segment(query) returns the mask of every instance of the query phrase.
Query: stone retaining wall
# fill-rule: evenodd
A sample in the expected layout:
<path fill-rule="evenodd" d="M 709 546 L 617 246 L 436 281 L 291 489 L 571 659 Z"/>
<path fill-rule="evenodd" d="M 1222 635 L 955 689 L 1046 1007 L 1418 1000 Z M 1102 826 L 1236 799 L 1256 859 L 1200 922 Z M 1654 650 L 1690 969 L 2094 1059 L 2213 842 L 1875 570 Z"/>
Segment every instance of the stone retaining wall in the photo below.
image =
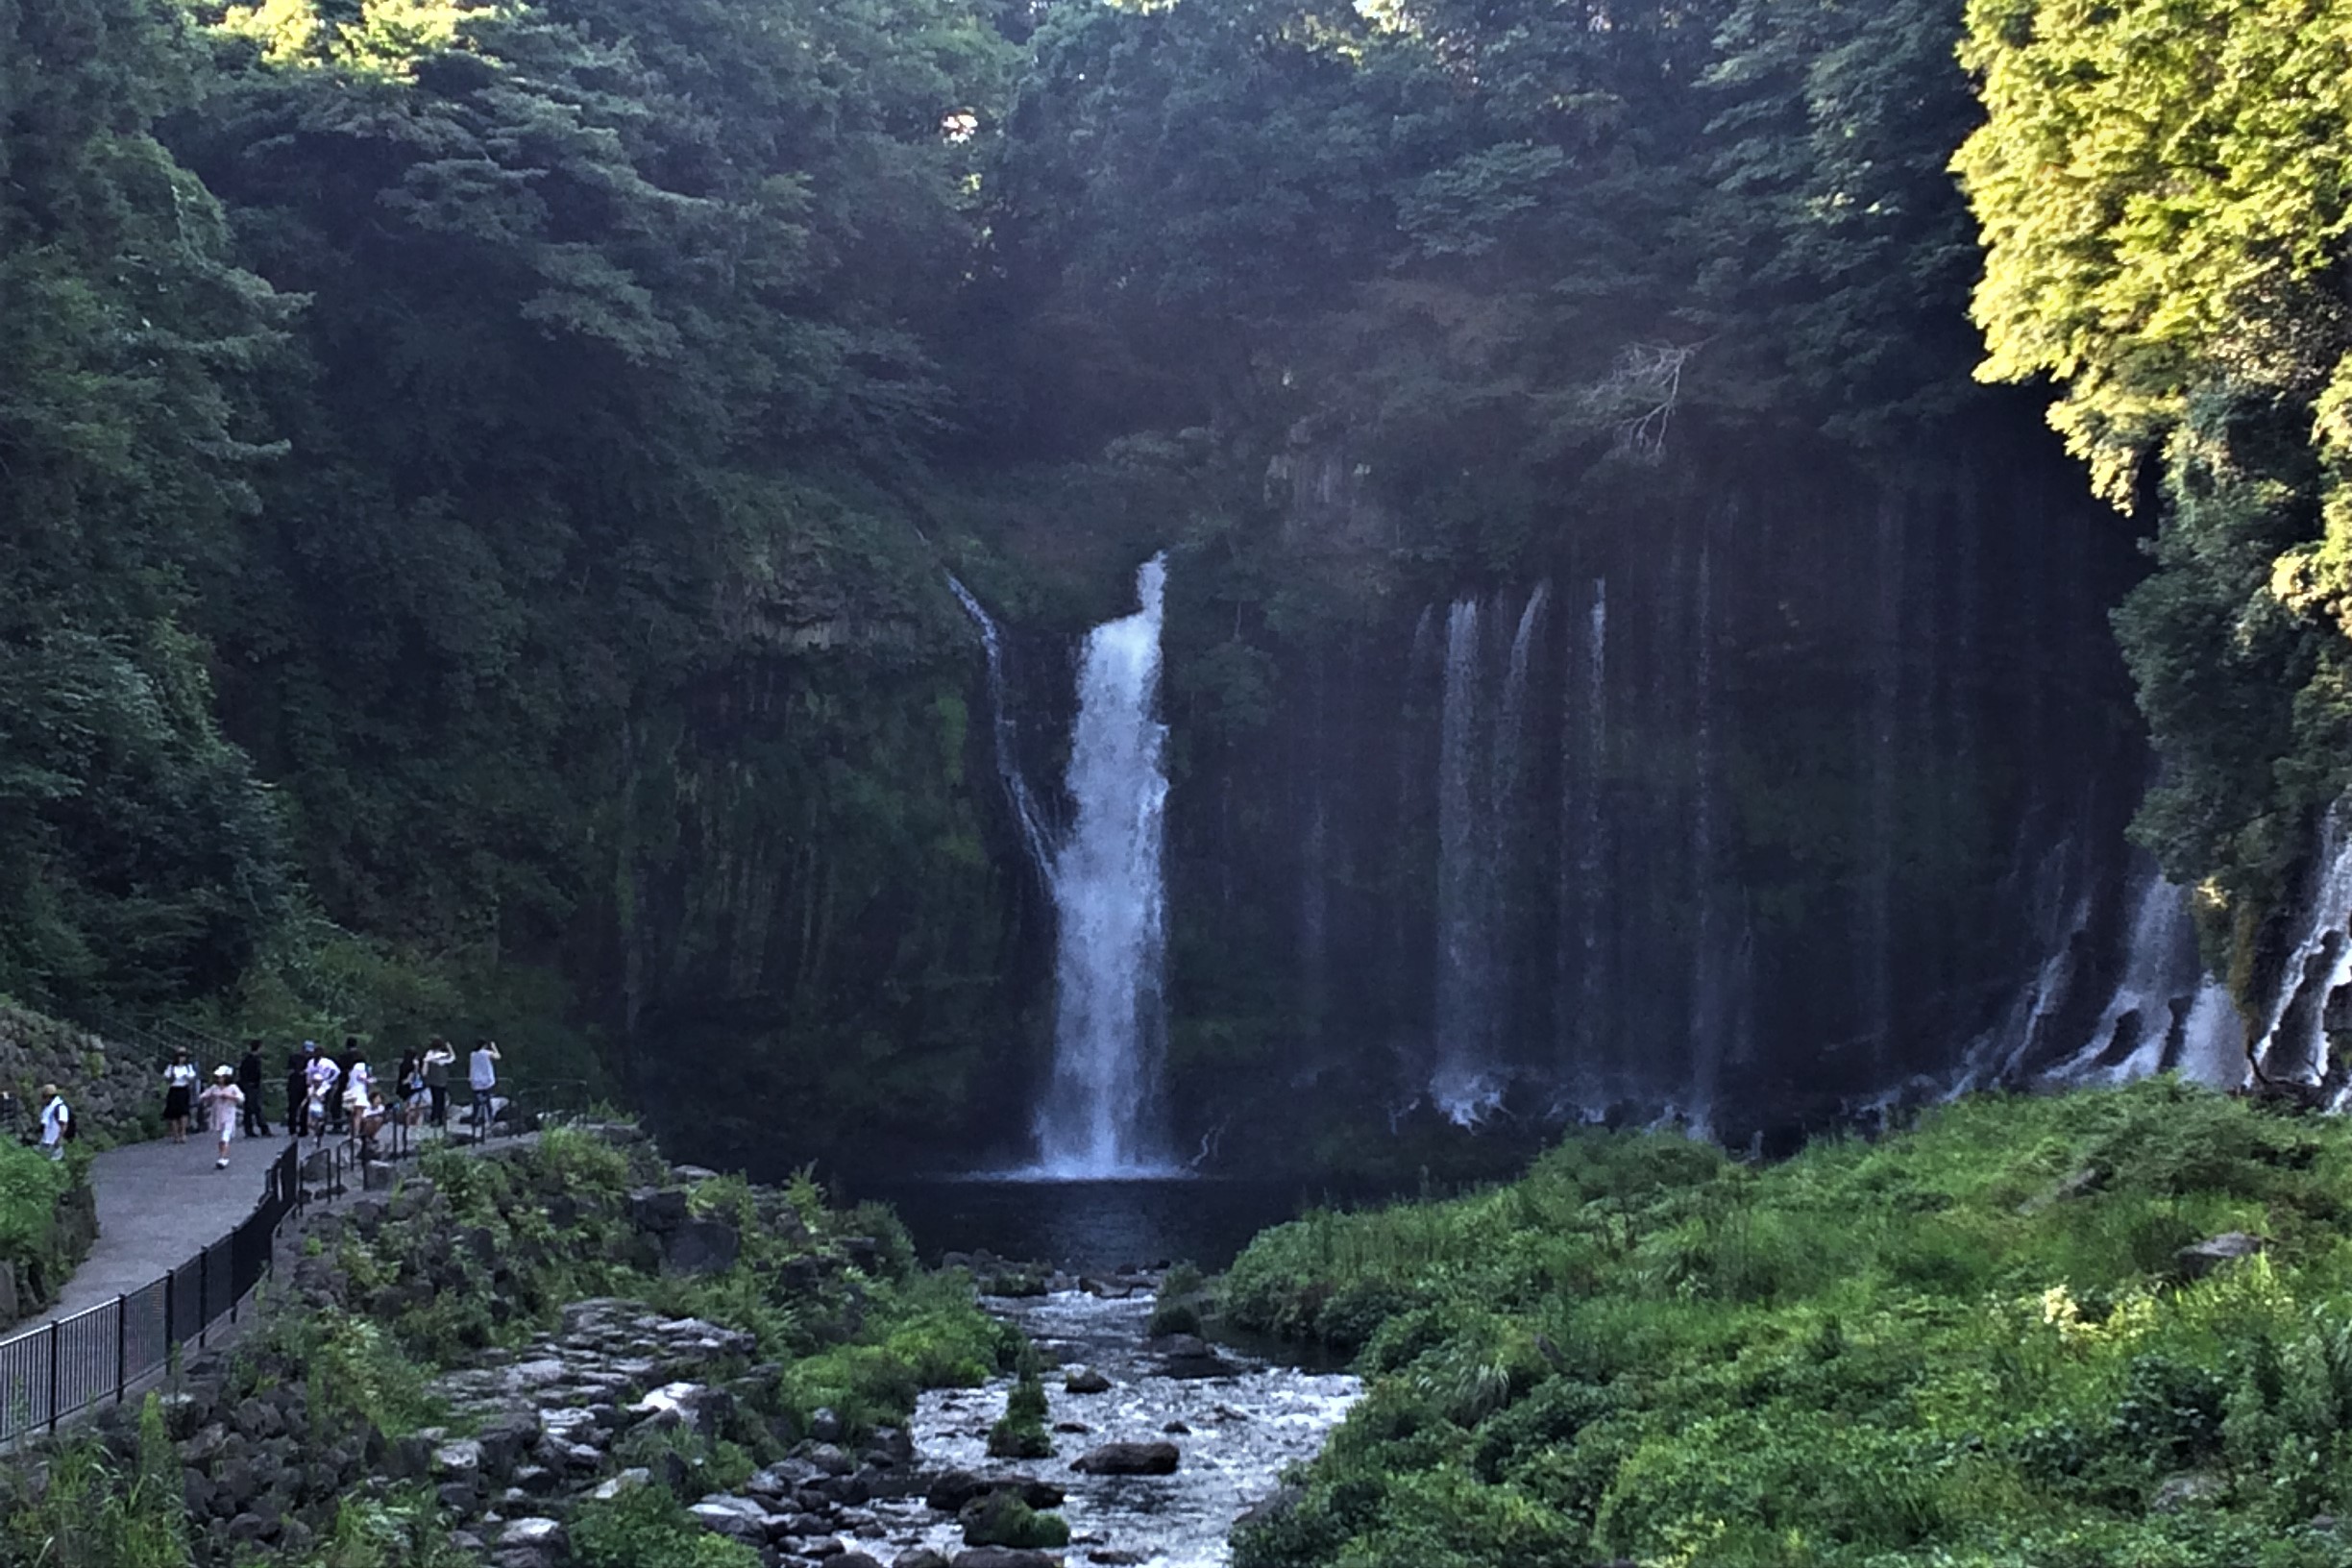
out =
<path fill-rule="evenodd" d="M 37 1133 L 39 1106 L 34 1098 L 42 1083 L 57 1083 L 82 1124 L 80 1135 L 125 1142 L 144 1136 L 143 1118 L 160 1115 L 162 1061 L 152 1062 L 75 1025 L 0 1002 L 0 1090 L 15 1096 L 19 1107 L 17 1126 L 0 1125 L 0 1137 Z"/>

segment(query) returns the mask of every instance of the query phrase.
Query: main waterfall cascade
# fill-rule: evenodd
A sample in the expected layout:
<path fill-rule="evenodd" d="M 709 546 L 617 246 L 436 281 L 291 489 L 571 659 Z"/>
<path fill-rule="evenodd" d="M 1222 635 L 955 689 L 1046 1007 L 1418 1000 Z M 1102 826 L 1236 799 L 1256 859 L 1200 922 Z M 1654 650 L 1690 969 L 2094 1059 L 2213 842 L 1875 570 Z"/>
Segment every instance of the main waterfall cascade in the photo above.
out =
<path fill-rule="evenodd" d="M 1004 684 L 1000 632 L 978 601 L 951 577 L 953 591 L 980 630 L 988 660 L 997 766 L 1025 848 L 1045 878 L 1056 912 L 1055 1026 L 1053 1068 L 1035 1114 L 1036 1174 L 1059 1179 L 1154 1176 L 1167 1171 L 1162 1077 L 1165 1037 L 1166 894 L 1164 870 L 1167 728 L 1159 714 L 1166 560 L 1159 554 L 1138 569 L 1138 611 L 1096 626 L 1085 640 L 1077 676 L 1077 709 L 1065 785 L 1073 815 L 1066 835 L 1050 834 L 1020 765 Z"/>

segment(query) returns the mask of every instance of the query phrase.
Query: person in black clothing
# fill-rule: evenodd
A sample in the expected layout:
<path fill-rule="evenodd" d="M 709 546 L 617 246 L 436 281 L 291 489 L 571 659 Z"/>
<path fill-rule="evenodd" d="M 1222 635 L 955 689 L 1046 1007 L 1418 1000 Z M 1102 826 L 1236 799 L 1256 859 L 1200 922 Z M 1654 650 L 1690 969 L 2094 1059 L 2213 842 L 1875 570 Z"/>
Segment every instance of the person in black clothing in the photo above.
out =
<path fill-rule="evenodd" d="M 261 1095 L 263 1068 L 259 1040 L 248 1040 L 245 1052 L 236 1066 L 235 1080 L 243 1095 L 241 1114 L 241 1130 L 245 1137 L 268 1137 L 270 1131 L 263 1114 Z"/>
<path fill-rule="evenodd" d="M 298 1139 L 307 1134 L 306 1063 L 305 1054 L 299 1051 L 289 1051 L 284 1082 L 287 1100 L 287 1123 L 292 1136 Z"/>

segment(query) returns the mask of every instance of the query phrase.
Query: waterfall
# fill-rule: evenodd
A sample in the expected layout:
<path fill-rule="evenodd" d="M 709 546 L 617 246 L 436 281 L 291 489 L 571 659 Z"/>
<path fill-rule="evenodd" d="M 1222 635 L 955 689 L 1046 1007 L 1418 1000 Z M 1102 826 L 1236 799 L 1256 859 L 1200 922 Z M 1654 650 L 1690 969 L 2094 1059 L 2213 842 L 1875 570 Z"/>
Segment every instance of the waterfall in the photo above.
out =
<path fill-rule="evenodd" d="M 2277 998 L 2253 1049 L 2253 1059 L 2269 1078 L 2321 1082 L 2331 1075 L 2328 1037 L 2329 1009 L 2341 988 L 2352 982 L 2352 835 L 2346 832 L 2347 803 L 2339 803 L 2327 816 L 2317 849 L 2315 885 L 2307 903 L 2309 914 L 2301 936 L 2281 969 Z"/>
<path fill-rule="evenodd" d="M 1889 500 L 1879 506 L 1875 544 L 1877 594 L 1872 635 L 1872 696 L 1869 737 L 1870 858 L 1863 888 L 1860 951 L 1864 966 L 1864 1026 L 1880 1064 L 1895 1063 L 1893 921 L 1897 822 L 1896 777 L 1902 688 L 1902 654 L 1904 646 L 1902 517 Z"/>
<path fill-rule="evenodd" d="M 1703 1132 L 1709 1125 L 1718 1090 L 1729 1015 L 1728 978 L 1722 969 L 1729 949 L 1723 933 L 1719 858 L 1718 750 L 1715 681 L 1715 632 L 1710 543 L 1703 537 L 1698 559 L 1694 737 L 1694 798 L 1690 848 L 1692 890 L 1697 918 L 1691 956 L 1694 964 L 1690 1024 L 1690 1103 L 1684 1110 L 1693 1126 Z"/>
<path fill-rule="evenodd" d="M 2198 990 L 2183 1024 L 2179 1050 L 2168 1066 L 2183 1077 L 2217 1090 L 2233 1090 L 2244 1086 L 2248 1071 L 2243 1020 L 2225 984 L 2209 976 Z"/>
<path fill-rule="evenodd" d="M 1036 1120 L 1041 1170 L 1049 1176 L 1084 1178 L 1155 1173 L 1164 1152 L 1158 1125 L 1159 1076 L 1164 1039 L 1165 892 L 1163 871 L 1166 726 L 1156 717 L 1166 559 L 1159 555 L 1139 569 L 1139 611 L 1096 627 L 1086 640 L 1079 674 L 1077 717 L 1066 778 L 1074 812 L 1070 832 L 1053 859 L 1051 885 L 1058 917 L 1055 1055 L 1053 1077 Z"/>
<path fill-rule="evenodd" d="M 2119 981 L 2085 1047 L 2052 1076 L 2074 1082 L 2119 1082 L 2153 1074 L 2174 1064 L 2183 1052 L 2187 1023 L 2209 988 L 2199 954 L 2187 890 L 2166 880 L 2153 862 L 2145 859 L 2133 870 L 2138 887 Z M 2215 1027 L 2210 1007 L 2199 1026 Z"/>
<path fill-rule="evenodd" d="M 1511 647 L 1496 730 L 1495 764 L 1491 780 L 1493 824 L 1501 855 L 1508 856 L 1515 846 L 1507 843 L 1523 788 L 1525 726 L 1530 667 L 1534 637 L 1550 594 L 1550 582 L 1542 581 L 1531 591 L 1518 622 Z"/>
<path fill-rule="evenodd" d="M 985 652 L 996 768 L 1010 803 L 1028 861 L 1041 879 L 1051 885 L 1050 835 L 1018 761 L 1016 731 L 1007 696 L 999 626 L 962 582 L 951 575 L 948 579 L 951 589 L 981 635 Z"/>
<path fill-rule="evenodd" d="M 1467 597 L 1453 603 L 1448 616 L 1438 758 L 1439 863 L 1437 875 L 1436 1053 L 1430 1091 L 1441 1110 L 1458 1123 L 1470 1125 L 1493 1108 L 1502 1087 L 1491 1079 L 1493 1004 L 1487 909 L 1492 891 L 1477 790 L 1481 659 L 1480 605 Z"/>
<path fill-rule="evenodd" d="M 1582 1110 L 1595 1111 L 1612 1089 L 1600 1062 L 1604 979 L 1600 959 L 1605 906 L 1603 822 L 1600 795 L 1606 724 L 1606 580 L 1596 577 L 1582 629 L 1580 679 L 1571 678 L 1570 664 L 1563 662 L 1559 826 L 1556 849 L 1556 919 L 1554 1013 L 1559 1061 L 1567 1070 Z"/>

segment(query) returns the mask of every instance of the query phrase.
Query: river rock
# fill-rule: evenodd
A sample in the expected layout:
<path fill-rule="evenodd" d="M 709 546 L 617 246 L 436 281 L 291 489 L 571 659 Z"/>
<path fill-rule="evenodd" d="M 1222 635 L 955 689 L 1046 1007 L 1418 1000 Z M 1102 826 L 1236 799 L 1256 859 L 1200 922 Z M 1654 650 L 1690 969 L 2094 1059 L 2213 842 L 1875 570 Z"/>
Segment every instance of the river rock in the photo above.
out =
<path fill-rule="evenodd" d="M 457 1439 L 440 1445 L 431 1456 L 432 1474 L 445 1480 L 470 1482 L 480 1473 L 483 1462 L 482 1444 L 473 1439 Z"/>
<path fill-rule="evenodd" d="M 1009 1490 L 992 1490 L 970 1499 L 957 1514 L 968 1546 L 1017 1545 L 1035 1526 L 1036 1513 Z"/>
<path fill-rule="evenodd" d="M 707 1531 L 755 1546 L 766 1545 L 769 1533 L 767 1511 L 749 1499 L 724 1495 L 712 1495 L 688 1507 L 689 1514 Z"/>
<path fill-rule="evenodd" d="M 1178 1379 L 1199 1379 L 1233 1375 L 1238 1368 L 1200 1336 L 1188 1334 L 1174 1334 L 1155 1337 L 1149 1343 L 1150 1348 L 1159 1358 L 1159 1375 Z"/>
<path fill-rule="evenodd" d="M 1155 1476 L 1174 1474 L 1179 1467 L 1182 1453 L 1174 1443 L 1162 1441 L 1147 1442 L 1113 1442 L 1094 1448 L 1072 1463 L 1072 1470 L 1084 1474 L 1117 1476 Z"/>
<path fill-rule="evenodd" d="M 983 1476 L 967 1470 L 953 1469 L 933 1477 L 923 1493 L 926 1506 L 941 1512 L 958 1513 L 973 1499 L 993 1491 L 1011 1491 L 1031 1508 L 1041 1509 L 1060 1507 L 1066 1497 L 1063 1488 L 1032 1477 L 1017 1474 Z"/>
<path fill-rule="evenodd" d="M 832 1568 L 885 1568 L 879 1560 L 862 1551 L 851 1549 L 831 1556 L 829 1560 Z"/>
<path fill-rule="evenodd" d="M 527 1517 L 510 1520 L 500 1530 L 499 1544 L 501 1548 L 530 1548 L 553 1555 L 562 1553 L 565 1546 L 565 1531 L 561 1523 L 550 1518 Z"/>
<path fill-rule="evenodd" d="M 949 1559 L 930 1548 L 919 1548 L 903 1554 L 894 1559 L 892 1568 L 949 1568 Z"/>
<path fill-rule="evenodd" d="M 1058 1559 L 1042 1552 L 992 1546 L 969 1548 L 958 1553 L 951 1561 L 950 1568 L 1059 1568 Z"/>
<path fill-rule="evenodd" d="M 1113 1383 L 1106 1375 L 1090 1366 L 1070 1371 L 1065 1378 L 1065 1390 L 1072 1394 L 1092 1395 L 1107 1393 L 1112 1390 Z"/>

